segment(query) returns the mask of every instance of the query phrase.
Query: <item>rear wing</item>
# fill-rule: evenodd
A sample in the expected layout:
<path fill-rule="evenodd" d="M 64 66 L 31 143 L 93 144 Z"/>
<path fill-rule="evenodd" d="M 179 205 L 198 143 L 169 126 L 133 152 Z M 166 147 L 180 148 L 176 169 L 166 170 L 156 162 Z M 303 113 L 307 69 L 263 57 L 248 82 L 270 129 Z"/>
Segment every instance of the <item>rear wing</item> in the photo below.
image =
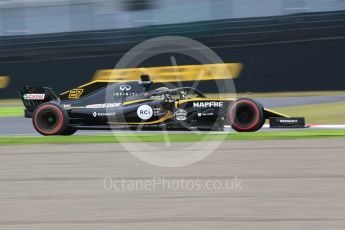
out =
<path fill-rule="evenodd" d="M 52 88 L 44 87 L 31 87 L 27 86 L 22 89 L 18 91 L 20 97 L 25 107 L 25 111 L 24 109 L 26 119 L 27 118 L 31 118 L 34 111 L 36 107 L 43 103 L 51 101 L 58 101 L 60 100 L 58 96 L 50 89 Z"/>

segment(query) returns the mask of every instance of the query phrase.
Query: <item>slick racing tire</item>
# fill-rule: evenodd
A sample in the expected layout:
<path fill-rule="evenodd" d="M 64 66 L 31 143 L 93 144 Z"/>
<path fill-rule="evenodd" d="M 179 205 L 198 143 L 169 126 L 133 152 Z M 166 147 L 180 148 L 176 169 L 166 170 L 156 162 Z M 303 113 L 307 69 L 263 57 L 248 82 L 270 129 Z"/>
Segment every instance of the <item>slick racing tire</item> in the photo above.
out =
<path fill-rule="evenodd" d="M 77 129 L 76 129 L 72 127 L 69 127 L 59 135 L 68 136 L 72 135 L 77 132 Z"/>
<path fill-rule="evenodd" d="M 64 135 L 64 132 L 68 132 L 68 129 L 69 117 L 65 109 L 60 106 L 59 104 L 51 102 L 47 102 L 49 103 L 44 103 L 38 106 L 35 110 L 33 114 L 33 118 L 32 118 L 34 129 L 35 127 L 36 131 L 45 136 L 50 135 Z"/>
<path fill-rule="evenodd" d="M 257 131 L 262 128 L 265 122 L 264 114 L 264 110 L 263 106 L 259 103 L 251 99 L 244 98 L 237 100 L 231 104 L 229 108 L 227 113 L 227 117 L 233 129 L 239 132 L 253 132 Z"/>

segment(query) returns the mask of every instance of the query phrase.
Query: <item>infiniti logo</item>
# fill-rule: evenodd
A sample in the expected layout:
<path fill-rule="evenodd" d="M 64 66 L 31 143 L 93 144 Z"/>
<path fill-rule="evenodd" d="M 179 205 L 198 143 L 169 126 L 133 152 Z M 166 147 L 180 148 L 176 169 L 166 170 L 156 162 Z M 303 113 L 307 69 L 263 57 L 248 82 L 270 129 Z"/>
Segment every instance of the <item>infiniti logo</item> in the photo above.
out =
<path fill-rule="evenodd" d="M 121 91 L 127 91 L 131 90 L 131 86 L 129 85 L 121 85 L 120 88 Z"/>

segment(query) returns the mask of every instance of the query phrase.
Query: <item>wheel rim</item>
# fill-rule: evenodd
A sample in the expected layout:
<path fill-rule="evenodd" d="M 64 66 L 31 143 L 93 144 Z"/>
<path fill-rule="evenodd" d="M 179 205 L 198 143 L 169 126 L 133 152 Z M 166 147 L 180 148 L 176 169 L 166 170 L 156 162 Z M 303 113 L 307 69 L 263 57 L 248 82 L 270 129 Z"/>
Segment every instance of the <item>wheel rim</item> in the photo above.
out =
<path fill-rule="evenodd" d="M 252 124 L 256 119 L 256 117 L 257 117 L 254 109 L 245 104 L 237 105 L 235 119 L 236 123 L 237 123 L 242 126 L 248 126 Z"/>
<path fill-rule="evenodd" d="M 253 129 L 259 124 L 260 120 L 260 111 L 256 104 L 253 102 L 249 100 L 243 100 L 237 102 L 230 107 L 229 117 L 230 123 L 231 121 L 232 126 L 239 130 L 244 131 L 248 131 Z"/>
<path fill-rule="evenodd" d="M 49 109 L 42 111 L 38 118 L 38 124 L 40 127 L 41 128 L 48 131 L 53 130 L 59 123 L 59 117 L 57 113 L 53 110 Z"/>

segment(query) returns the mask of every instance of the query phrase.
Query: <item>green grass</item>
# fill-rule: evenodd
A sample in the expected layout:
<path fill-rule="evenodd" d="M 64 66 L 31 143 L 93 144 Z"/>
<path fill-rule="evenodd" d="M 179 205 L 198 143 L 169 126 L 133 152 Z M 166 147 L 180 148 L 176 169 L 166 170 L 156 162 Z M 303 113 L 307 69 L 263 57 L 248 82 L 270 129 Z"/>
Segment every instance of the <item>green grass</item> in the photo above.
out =
<path fill-rule="evenodd" d="M 23 105 L 22 101 L 19 99 L 3 99 L 1 100 L 0 101 L 0 107 L 18 107 Z"/>
<path fill-rule="evenodd" d="M 24 111 L 23 107 L 0 107 L 0 117 L 7 117 L 20 116 L 24 116 Z"/>
<path fill-rule="evenodd" d="M 164 142 L 168 140 L 171 142 L 180 142 L 203 141 L 220 141 L 224 140 L 228 141 L 235 140 L 273 140 L 296 139 L 341 138 L 345 138 L 345 130 L 306 130 L 295 131 L 277 132 L 240 133 L 229 133 L 220 134 L 222 133 L 206 134 L 172 134 L 162 135 L 161 133 L 153 134 L 119 134 L 115 137 L 111 135 L 80 136 L 77 135 L 73 136 L 57 136 L 45 137 L 41 136 L 35 137 L 0 137 L 0 145 L 25 144 L 51 144 L 86 143 L 108 143 L 131 142 Z"/>
<path fill-rule="evenodd" d="M 338 102 L 336 103 L 316 104 L 296 106 L 285 107 L 277 108 L 273 108 L 273 110 L 286 114 L 293 116 L 301 116 L 306 117 L 306 122 L 310 124 L 345 124 L 345 102 Z"/>

